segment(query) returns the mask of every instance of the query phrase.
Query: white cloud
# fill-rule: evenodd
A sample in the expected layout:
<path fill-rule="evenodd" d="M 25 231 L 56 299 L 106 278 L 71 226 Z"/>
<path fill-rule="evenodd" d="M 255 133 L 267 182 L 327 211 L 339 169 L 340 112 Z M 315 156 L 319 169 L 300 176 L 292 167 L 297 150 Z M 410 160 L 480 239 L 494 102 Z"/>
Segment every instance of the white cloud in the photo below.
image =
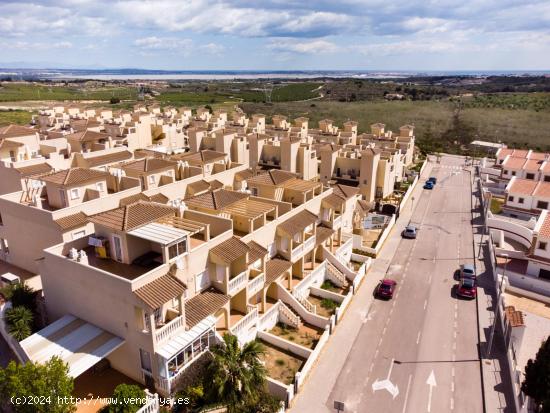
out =
<path fill-rule="evenodd" d="M 331 42 L 324 40 L 303 41 L 285 40 L 277 40 L 271 42 L 267 47 L 273 51 L 290 53 L 311 54 L 316 53 L 320 54 L 327 53 L 333 53 L 338 50 L 338 46 Z"/>
<path fill-rule="evenodd" d="M 191 39 L 182 39 L 167 37 L 160 37 L 152 36 L 150 37 L 142 38 L 135 40 L 134 44 L 140 48 L 144 50 L 171 51 L 188 51 L 191 47 L 193 43 Z"/>

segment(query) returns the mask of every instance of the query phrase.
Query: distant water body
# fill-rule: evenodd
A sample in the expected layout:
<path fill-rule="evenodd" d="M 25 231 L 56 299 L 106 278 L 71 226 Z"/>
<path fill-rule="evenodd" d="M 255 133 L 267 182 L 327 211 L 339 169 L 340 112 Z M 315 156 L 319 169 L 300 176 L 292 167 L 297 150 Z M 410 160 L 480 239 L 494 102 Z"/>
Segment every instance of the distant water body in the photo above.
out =
<path fill-rule="evenodd" d="M 508 75 L 512 76 L 537 75 L 550 75 L 550 71 L 433 71 L 304 71 L 249 71 L 245 70 L 237 71 L 172 71 L 129 69 L 112 69 L 98 70 L 76 69 L 4 69 L 0 68 L 0 76 L 4 77 L 9 76 L 17 78 L 58 79 L 86 79 L 109 80 L 225 80 L 294 79 L 334 78 L 382 79 L 433 76 L 473 76 Z"/>

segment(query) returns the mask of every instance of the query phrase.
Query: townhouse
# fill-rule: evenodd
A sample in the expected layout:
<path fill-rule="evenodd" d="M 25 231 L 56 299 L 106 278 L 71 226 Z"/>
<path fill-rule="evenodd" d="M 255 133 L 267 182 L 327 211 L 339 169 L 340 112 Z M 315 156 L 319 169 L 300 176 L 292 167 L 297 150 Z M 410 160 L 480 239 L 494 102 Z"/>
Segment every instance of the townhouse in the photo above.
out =
<path fill-rule="evenodd" d="M 542 181 L 538 181 L 513 177 L 506 186 L 505 191 L 505 202 L 502 208 L 504 213 L 511 216 L 530 218 L 533 217 L 538 217 L 542 210 L 548 209 L 550 204 L 550 182 Z"/>

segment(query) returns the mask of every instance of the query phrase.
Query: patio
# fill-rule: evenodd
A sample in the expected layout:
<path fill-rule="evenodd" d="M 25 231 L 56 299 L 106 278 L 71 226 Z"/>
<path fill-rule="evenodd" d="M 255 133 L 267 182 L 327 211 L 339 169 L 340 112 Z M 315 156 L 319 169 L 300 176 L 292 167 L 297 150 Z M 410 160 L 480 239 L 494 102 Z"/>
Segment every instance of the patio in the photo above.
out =
<path fill-rule="evenodd" d="M 286 351 L 280 349 L 260 339 L 260 342 L 264 345 L 266 352 L 261 358 L 264 363 L 270 377 L 287 385 L 293 383 L 295 375 L 302 367 L 306 360 Z"/>
<path fill-rule="evenodd" d="M 301 324 L 298 329 L 294 328 L 282 323 L 278 323 L 275 327 L 268 332 L 272 334 L 310 349 L 314 349 L 322 333 L 322 330 L 312 325 L 305 323 Z"/>

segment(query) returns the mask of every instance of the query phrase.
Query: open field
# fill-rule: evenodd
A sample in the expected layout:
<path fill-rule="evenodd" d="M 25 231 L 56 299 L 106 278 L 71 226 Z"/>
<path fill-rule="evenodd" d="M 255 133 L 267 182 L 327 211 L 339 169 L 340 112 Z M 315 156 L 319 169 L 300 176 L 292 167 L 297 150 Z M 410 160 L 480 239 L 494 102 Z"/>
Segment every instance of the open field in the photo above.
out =
<path fill-rule="evenodd" d="M 107 101 L 114 97 L 124 100 L 129 99 L 137 99 L 137 88 L 123 86 L 119 87 L 89 88 L 75 85 L 67 86 L 48 86 L 41 84 L 2 82 L 0 85 L 0 102 L 8 102 L 34 100 L 49 100 L 60 101 L 69 100 L 73 101 L 88 100 L 98 100 Z"/>
<path fill-rule="evenodd" d="M 22 111 L 18 110 L 16 111 L 0 111 L 0 127 L 15 123 L 16 124 L 24 125 L 29 123 L 31 121 L 32 113 L 27 111 Z"/>

